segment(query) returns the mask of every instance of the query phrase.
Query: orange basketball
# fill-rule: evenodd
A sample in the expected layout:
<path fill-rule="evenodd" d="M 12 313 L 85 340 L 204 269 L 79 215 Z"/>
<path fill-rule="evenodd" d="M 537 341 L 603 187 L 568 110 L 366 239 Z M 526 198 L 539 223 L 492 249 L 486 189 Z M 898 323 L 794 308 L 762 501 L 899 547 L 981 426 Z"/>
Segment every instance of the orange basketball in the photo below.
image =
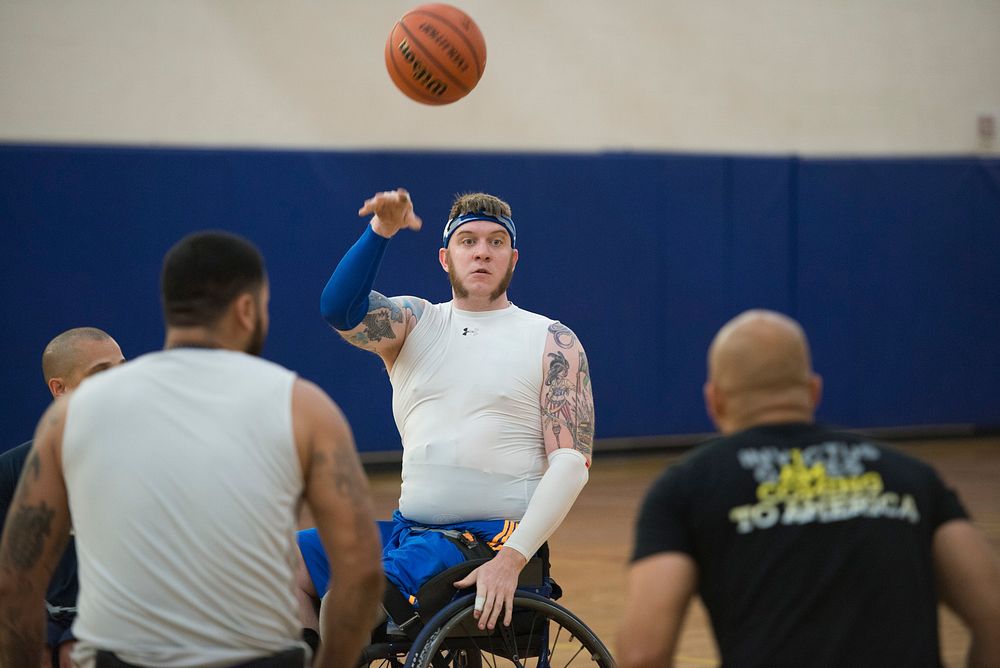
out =
<path fill-rule="evenodd" d="M 425 104 L 440 105 L 452 103 L 467 95 L 478 83 L 484 71 L 486 60 L 486 50 L 484 38 L 475 22 L 461 10 L 447 4 L 433 3 L 418 6 L 406 13 L 393 27 L 386 42 L 385 53 L 386 66 L 395 85 L 411 99 Z"/>

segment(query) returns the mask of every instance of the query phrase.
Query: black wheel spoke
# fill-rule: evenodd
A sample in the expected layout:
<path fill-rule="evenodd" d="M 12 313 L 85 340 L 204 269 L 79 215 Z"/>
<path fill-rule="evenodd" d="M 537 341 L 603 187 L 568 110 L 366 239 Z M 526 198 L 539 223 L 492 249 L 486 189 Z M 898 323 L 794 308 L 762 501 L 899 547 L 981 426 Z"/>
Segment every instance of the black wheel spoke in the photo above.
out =
<path fill-rule="evenodd" d="M 511 661 L 519 668 L 524 668 L 522 663 L 513 628 L 509 626 L 505 626 L 501 624 L 499 629 L 500 634 L 509 653 Z"/>
<path fill-rule="evenodd" d="M 560 625 L 558 630 L 555 635 L 549 648 L 550 656 L 554 655 L 556 646 L 558 642 L 559 636 L 564 628 Z"/>
<path fill-rule="evenodd" d="M 580 646 L 570 659 L 563 665 L 568 667 L 585 648 L 582 644 Z"/>

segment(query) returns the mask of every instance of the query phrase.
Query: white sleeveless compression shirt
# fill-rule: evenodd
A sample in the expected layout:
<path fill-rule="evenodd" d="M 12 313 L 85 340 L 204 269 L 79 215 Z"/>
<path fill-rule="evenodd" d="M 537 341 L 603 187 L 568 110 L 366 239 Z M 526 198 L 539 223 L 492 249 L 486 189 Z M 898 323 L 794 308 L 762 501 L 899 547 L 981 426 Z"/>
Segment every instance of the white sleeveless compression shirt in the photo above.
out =
<path fill-rule="evenodd" d="M 520 520 L 547 465 L 542 434 L 540 403 L 543 355 L 550 319 L 511 306 L 499 311 L 473 312 L 459 310 L 451 302 L 428 306 L 405 342 L 389 374 L 393 388 L 393 413 L 403 442 L 402 483 L 399 508 L 404 517 L 415 521 L 439 524 L 471 520 L 501 519 Z"/>
<path fill-rule="evenodd" d="M 304 487 L 293 435 L 291 397 L 295 374 L 277 365 L 246 354 L 222 350 L 179 348 L 146 355 L 86 381 L 69 400 L 62 456 L 76 538 L 80 581 L 79 614 L 73 629 L 79 641 L 74 658 L 90 667 L 95 649 L 111 650 L 128 663 L 161 667 L 230 665 L 297 646 L 300 631 L 294 588 L 296 510 Z"/>

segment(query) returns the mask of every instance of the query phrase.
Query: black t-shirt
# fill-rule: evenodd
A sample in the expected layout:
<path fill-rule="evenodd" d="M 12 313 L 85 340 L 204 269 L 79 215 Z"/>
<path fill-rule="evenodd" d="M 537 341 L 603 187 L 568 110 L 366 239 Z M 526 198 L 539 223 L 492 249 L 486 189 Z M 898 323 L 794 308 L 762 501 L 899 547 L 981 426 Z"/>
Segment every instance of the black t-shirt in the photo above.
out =
<path fill-rule="evenodd" d="M 931 466 L 861 436 L 834 432 L 809 424 L 789 424 L 755 428 L 704 444 L 659 477 L 648 492 L 638 520 L 634 561 L 661 552 L 678 551 L 691 555 L 698 565 L 700 594 L 708 610 L 723 662 L 727 666 L 939 666 L 937 601 L 932 560 L 932 535 L 943 522 L 968 516 L 954 493 L 946 488 Z"/>
<path fill-rule="evenodd" d="M 51 605 L 61 607 L 75 607 L 78 592 L 77 565 L 74 540 L 70 538 L 65 551 L 53 574 L 46 596 L 46 601 Z M 0 513 L 0 536 L 6 523 L 6 519 L 19 480 L 33 441 L 29 441 L 0 454 Z"/>

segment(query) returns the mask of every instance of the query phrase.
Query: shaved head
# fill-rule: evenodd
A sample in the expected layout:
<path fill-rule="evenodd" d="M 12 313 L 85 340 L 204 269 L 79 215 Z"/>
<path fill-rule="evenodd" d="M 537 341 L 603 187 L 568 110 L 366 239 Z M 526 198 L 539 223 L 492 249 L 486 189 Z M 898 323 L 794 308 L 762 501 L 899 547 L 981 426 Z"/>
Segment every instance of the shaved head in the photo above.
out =
<path fill-rule="evenodd" d="M 805 334 L 797 322 L 781 313 L 765 310 L 750 310 L 741 314 L 724 325 L 713 340 L 708 355 L 708 382 L 706 386 L 706 401 L 710 414 L 722 431 L 733 431 L 764 422 L 789 421 L 812 421 L 813 413 L 819 398 L 819 378 L 812 371 L 809 347 Z"/>
<path fill-rule="evenodd" d="M 125 361 L 119 346 L 111 336 L 102 330 L 91 327 L 81 327 L 68 330 L 53 338 L 46 347 L 42 356 L 42 368 L 45 381 L 54 396 L 75 388 L 85 377 Z"/>

